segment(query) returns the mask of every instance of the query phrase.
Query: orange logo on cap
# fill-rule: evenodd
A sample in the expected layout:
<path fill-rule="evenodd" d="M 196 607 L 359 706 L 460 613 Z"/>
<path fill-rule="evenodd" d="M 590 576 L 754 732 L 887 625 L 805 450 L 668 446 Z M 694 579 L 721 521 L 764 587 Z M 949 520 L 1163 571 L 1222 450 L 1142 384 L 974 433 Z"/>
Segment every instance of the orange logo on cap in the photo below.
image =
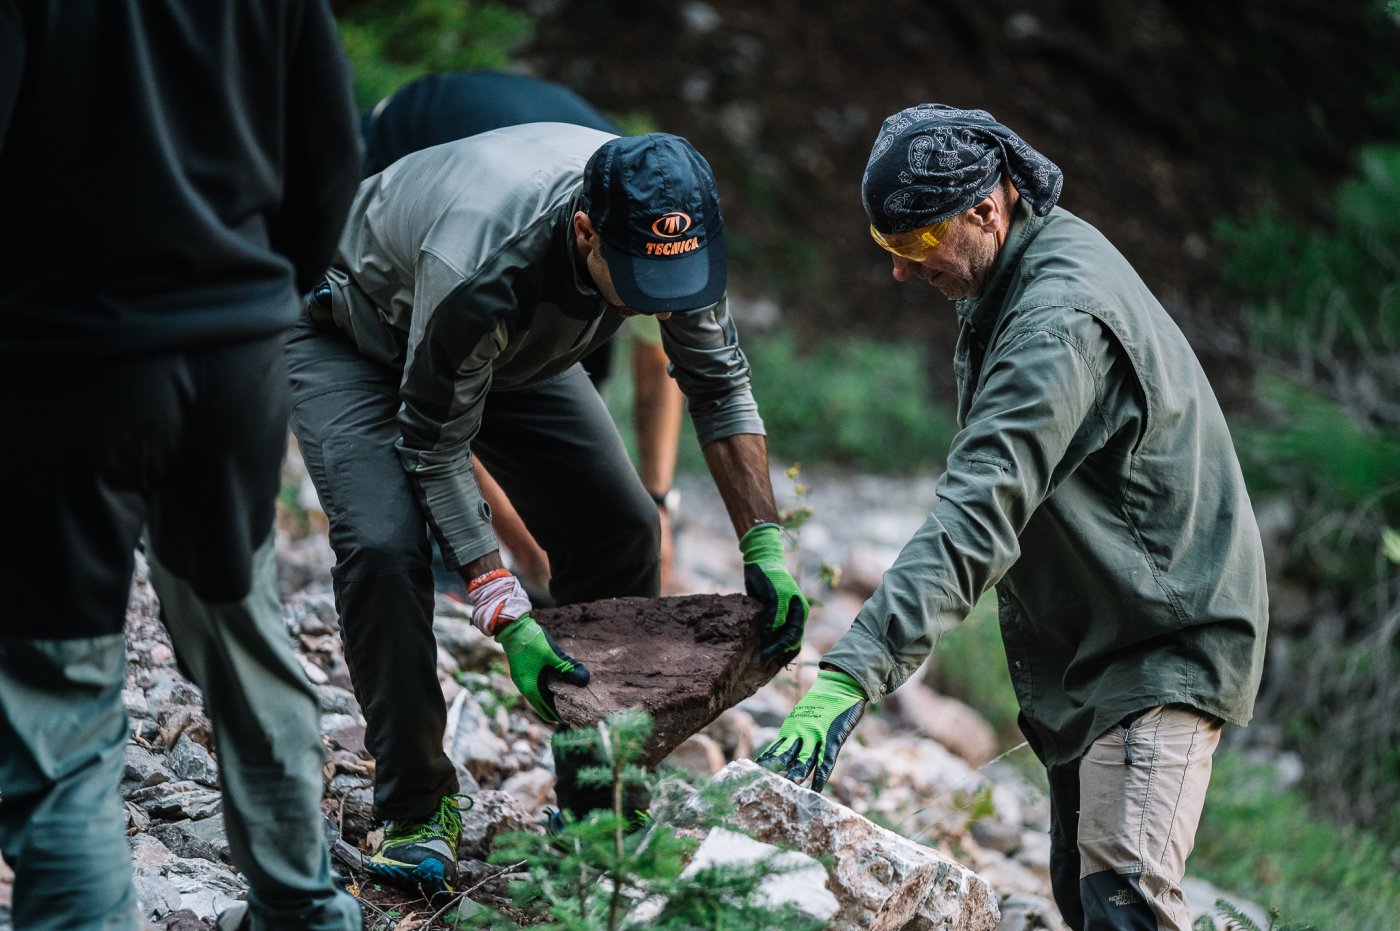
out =
<path fill-rule="evenodd" d="M 692 225 L 691 217 L 685 213 L 676 211 L 665 214 L 652 223 L 651 230 L 657 237 L 673 239 L 684 235 Z"/>

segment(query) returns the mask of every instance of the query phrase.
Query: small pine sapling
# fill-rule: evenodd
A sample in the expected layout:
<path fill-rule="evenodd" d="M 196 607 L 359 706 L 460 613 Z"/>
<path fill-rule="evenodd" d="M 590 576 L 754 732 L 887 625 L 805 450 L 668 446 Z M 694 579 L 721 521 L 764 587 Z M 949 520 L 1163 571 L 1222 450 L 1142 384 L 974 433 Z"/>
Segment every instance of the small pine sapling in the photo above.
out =
<path fill-rule="evenodd" d="M 628 790 L 643 788 L 658 796 L 662 791 L 661 779 L 637 764 L 652 726 L 649 716 L 639 710 L 615 714 L 592 729 L 561 732 L 555 738 L 566 752 L 588 752 L 598 763 L 578 770 L 580 784 L 611 790 L 612 807 L 577 819 L 565 813 L 561 831 L 548 834 L 510 833 L 498 839 L 490 860 L 496 863 L 523 863 L 525 878 L 510 885 L 514 905 L 544 920 L 531 926 L 547 931 L 690 931 L 737 931 L 759 927 L 781 927 L 788 931 L 816 931 L 822 924 L 805 919 L 790 905 L 770 906 L 758 890 L 767 879 L 791 870 L 771 863 L 713 866 L 685 873 L 685 868 L 698 843 L 693 837 L 720 823 L 727 808 L 728 791 L 709 785 L 698 787 L 701 805 L 687 807 L 698 820 L 685 833 L 627 809 Z M 481 916 L 474 926 L 501 929 L 516 926 L 502 915 Z"/>

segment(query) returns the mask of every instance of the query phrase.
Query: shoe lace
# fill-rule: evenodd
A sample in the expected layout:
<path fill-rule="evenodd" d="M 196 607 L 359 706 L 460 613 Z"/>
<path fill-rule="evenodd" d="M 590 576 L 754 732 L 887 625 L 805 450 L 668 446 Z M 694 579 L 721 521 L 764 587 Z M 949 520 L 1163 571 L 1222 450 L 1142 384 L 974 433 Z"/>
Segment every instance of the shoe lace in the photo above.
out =
<path fill-rule="evenodd" d="M 437 815 L 429 824 L 438 826 L 438 832 L 443 836 L 455 838 L 460 834 L 462 821 L 461 813 L 474 807 L 474 799 L 470 796 L 463 794 L 457 794 L 443 797 Z"/>
<path fill-rule="evenodd" d="M 471 810 L 474 806 L 474 800 L 470 795 L 458 794 L 443 797 L 435 814 L 425 821 L 399 823 L 391 822 L 385 827 L 386 838 L 391 836 L 396 842 L 415 841 L 431 838 L 442 838 L 452 841 L 460 835 L 461 827 L 461 812 Z"/>

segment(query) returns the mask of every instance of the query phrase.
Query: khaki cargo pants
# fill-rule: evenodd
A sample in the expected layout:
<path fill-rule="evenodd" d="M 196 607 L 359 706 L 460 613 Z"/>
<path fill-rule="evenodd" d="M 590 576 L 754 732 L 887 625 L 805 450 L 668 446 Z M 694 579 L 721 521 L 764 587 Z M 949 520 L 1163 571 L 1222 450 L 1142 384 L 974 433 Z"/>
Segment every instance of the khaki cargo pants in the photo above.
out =
<path fill-rule="evenodd" d="M 1182 705 L 1154 707 L 1113 727 L 1098 738 L 1078 762 L 1049 768 L 1052 813 L 1051 834 L 1051 870 L 1054 895 L 1064 919 L 1076 931 L 1190 931 L 1189 914 L 1181 885 L 1198 826 L 1221 729 L 1219 720 Z"/>

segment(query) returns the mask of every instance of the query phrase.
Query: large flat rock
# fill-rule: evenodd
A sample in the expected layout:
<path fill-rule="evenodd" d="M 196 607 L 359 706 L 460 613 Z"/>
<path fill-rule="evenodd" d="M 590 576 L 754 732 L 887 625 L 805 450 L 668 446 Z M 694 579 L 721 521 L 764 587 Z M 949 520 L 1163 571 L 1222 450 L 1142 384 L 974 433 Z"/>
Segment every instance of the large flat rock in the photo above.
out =
<path fill-rule="evenodd" d="M 770 680 L 784 664 L 779 658 L 764 663 L 759 658 L 761 604 L 744 594 L 715 595 L 709 594 L 656 598 L 633 597 L 604 600 L 536 611 L 537 621 L 553 635 L 563 649 L 590 669 L 591 683 L 584 689 L 556 683 L 550 686 L 564 728 L 590 727 L 616 711 L 637 707 L 652 716 L 654 727 L 642 764 L 654 767 L 683 741 Z"/>

